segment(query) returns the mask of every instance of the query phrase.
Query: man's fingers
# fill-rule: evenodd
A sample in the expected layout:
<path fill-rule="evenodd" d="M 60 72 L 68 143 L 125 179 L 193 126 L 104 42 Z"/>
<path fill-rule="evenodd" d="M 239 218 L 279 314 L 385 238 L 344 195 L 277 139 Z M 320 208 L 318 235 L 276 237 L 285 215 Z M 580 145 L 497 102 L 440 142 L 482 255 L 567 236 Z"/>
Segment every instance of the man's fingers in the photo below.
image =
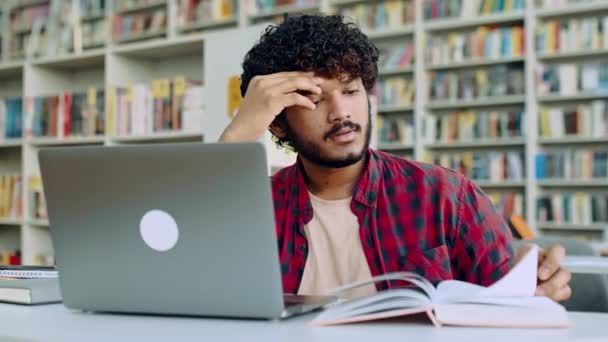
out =
<path fill-rule="evenodd" d="M 546 296 L 556 300 L 563 297 L 564 293 L 566 292 L 565 288 L 568 287 L 572 276 L 571 273 L 561 268 L 555 275 L 545 282 L 539 285 L 536 289 L 535 294 L 541 296 Z"/>
<path fill-rule="evenodd" d="M 313 111 L 316 107 L 312 101 L 308 98 L 304 96 L 297 93 L 290 93 L 282 96 L 283 101 L 282 104 L 284 108 L 290 107 L 293 106 L 299 106 L 307 108 Z"/>
<path fill-rule="evenodd" d="M 311 72 L 295 71 L 291 71 L 287 72 L 280 72 L 263 76 L 264 78 L 273 79 L 279 78 L 296 77 L 314 77 L 314 72 L 310 71 Z"/>
<path fill-rule="evenodd" d="M 567 300 L 571 297 L 572 293 L 572 290 L 570 286 L 565 286 L 556 292 L 555 296 L 553 299 L 558 302 Z"/>
<path fill-rule="evenodd" d="M 551 246 L 546 252 L 545 256 L 540 265 L 539 268 L 538 276 L 540 280 L 544 281 L 548 279 L 556 272 L 560 269 L 560 265 L 565 256 L 565 250 L 562 246 L 558 245 Z"/>
<path fill-rule="evenodd" d="M 299 91 L 307 91 L 317 95 L 321 94 L 321 88 L 310 78 L 306 78 L 301 77 L 297 78 L 290 78 L 281 82 L 273 87 L 271 91 L 275 94 L 279 95 Z"/>

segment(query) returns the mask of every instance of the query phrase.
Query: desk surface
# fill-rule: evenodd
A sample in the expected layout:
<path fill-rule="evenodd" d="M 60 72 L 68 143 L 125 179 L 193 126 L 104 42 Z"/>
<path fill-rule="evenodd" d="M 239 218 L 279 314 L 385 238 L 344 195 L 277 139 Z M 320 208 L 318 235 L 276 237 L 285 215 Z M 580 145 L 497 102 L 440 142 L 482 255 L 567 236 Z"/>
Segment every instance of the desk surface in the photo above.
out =
<path fill-rule="evenodd" d="M 571 341 L 608 341 L 608 314 L 584 313 L 569 313 L 574 326 L 570 329 L 499 329 L 448 327 L 436 328 L 425 321 L 412 322 L 401 319 L 391 321 L 329 327 L 312 327 L 306 324 L 315 316 L 307 315 L 283 321 L 258 321 L 126 315 L 94 314 L 70 311 L 62 305 L 47 305 L 34 307 L 0 304 L 0 341 L 84 341 L 101 341 L 136 340 L 157 341 L 180 340 L 231 341 L 350 341 L 380 342 L 405 341 L 487 341 L 496 342 L 503 341 L 516 342 L 521 341 L 546 342 Z"/>

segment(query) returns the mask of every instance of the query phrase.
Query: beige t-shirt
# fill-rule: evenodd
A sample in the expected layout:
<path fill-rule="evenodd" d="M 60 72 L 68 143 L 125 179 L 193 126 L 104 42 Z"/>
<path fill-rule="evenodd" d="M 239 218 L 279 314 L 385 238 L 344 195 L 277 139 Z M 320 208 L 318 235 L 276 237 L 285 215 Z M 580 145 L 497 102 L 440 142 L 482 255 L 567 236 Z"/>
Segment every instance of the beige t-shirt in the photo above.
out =
<path fill-rule="evenodd" d="M 351 198 L 339 200 L 324 200 L 309 193 L 314 214 L 312 219 L 305 227 L 308 243 L 308 254 L 298 294 L 307 295 L 325 295 L 327 290 L 357 281 L 371 279 L 371 273 L 361 245 L 358 219 L 350 209 Z M 345 297 L 356 297 L 374 294 L 376 290 L 374 285 L 370 285 L 350 291 Z"/>

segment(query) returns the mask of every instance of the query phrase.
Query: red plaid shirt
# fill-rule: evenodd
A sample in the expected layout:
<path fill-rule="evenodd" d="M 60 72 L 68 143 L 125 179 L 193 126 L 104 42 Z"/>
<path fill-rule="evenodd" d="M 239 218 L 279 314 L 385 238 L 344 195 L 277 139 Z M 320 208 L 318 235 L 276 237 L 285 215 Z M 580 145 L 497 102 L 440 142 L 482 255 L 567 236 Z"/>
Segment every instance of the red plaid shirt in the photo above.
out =
<path fill-rule="evenodd" d="M 442 280 L 457 279 L 487 286 L 499 279 L 510 269 L 513 252 L 510 246 L 512 238 L 510 231 L 503 218 L 498 214 L 488 198 L 476 184 L 453 171 L 440 167 L 404 159 L 369 149 L 366 169 L 354 193 L 351 208 L 358 219 L 360 226 L 359 232 L 363 250 L 373 276 L 396 271 L 408 271 L 415 272 L 425 277 L 435 284 Z M 272 186 L 284 293 L 297 293 L 301 281 L 307 256 L 308 246 L 304 227 L 314 216 L 300 163 L 297 163 L 280 171 L 272 177 Z M 393 283 L 377 283 L 377 289 L 381 290 L 400 285 Z"/>

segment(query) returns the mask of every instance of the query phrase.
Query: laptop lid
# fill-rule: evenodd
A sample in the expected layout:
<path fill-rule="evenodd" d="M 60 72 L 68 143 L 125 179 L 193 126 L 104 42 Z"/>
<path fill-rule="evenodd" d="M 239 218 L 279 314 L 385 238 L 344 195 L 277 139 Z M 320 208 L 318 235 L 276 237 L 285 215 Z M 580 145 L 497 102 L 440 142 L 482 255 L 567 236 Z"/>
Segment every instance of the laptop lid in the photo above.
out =
<path fill-rule="evenodd" d="M 41 149 L 39 157 L 57 265 L 64 302 L 67 307 L 91 311 L 267 318 L 278 318 L 283 308 L 282 288 L 270 184 L 267 174 L 265 150 L 261 144 L 222 144 L 180 143 L 175 144 L 68 147 Z"/>

